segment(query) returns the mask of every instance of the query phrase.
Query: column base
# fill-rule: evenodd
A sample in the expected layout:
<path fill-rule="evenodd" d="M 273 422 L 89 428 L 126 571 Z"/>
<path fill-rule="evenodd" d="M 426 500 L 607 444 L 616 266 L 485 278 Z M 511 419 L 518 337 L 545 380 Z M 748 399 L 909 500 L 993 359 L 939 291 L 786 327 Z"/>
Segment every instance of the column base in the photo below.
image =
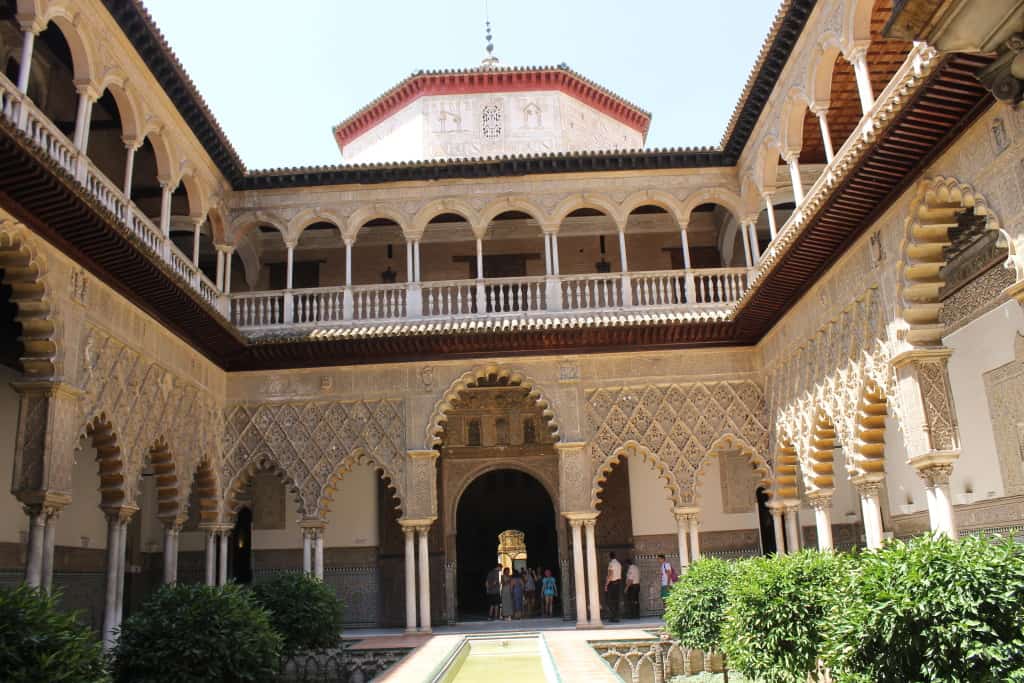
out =
<path fill-rule="evenodd" d="M 432 629 L 430 628 L 421 628 L 416 631 L 416 633 L 421 634 L 432 634 Z"/>
<path fill-rule="evenodd" d="M 591 628 L 589 622 L 577 622 L 575 628 L 578 630 L 585 630 Z"/>
<path fill-rule="evenodd" d="M 413 627 L 415 628 L 408 628 L 404 629 L 404 634 L 409 635 L 414 635 L 420 632 L 417 628 Z"/>

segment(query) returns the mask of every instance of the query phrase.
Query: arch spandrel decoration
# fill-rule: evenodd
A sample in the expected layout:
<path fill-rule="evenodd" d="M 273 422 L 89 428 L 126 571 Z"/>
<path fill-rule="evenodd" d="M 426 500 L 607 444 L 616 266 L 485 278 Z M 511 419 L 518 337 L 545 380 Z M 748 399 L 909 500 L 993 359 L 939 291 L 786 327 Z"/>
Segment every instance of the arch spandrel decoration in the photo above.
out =
<path fill-rule="evenodd" d="M 548 424 L 556 443 L 561 439 L 561 429 L 548 394 L 530 377 L 513 369 L 497 365 L 487 365 L 478 367 L 464 373 L 451 383 L 440 399 L 436 402 L 427 425 L 425 437 L 425 448 L 432 448 L 441 443 L 443 429 L 447 419 L 447 414 L 462 391 L 478 381 L 492 376 L 506 380 L 510 385 L 519 386 L 528 390 L 528 396 L 536 402 Z"/>
<path fill-rule="evenodd" d="M 405 438 L 404 406 L 401 400 L 383 399 L 370 401 L 308 401 L 279 403 L 241 404 L 228 408 L 225 422 L 223 452 L 223 481 L 230 482 L 255 461 L 264 459 L 287 474 L 295 483 L 302 508 L 310 514 L 318 514 L 330 488 L 337 483 L 339 475 L 361 459 L 371 462 L 381 469 L 400 500 L 404 500 L 406 443 Z"/>
<path fill-rule="evenodd" d="M 680 489 L 671 466 L 648 447 L 631 440 L 618 448 L 598 465 L 591 487 L 591 507 L 596 510 L 601 500 L 603 485 L 613 468 L 624 458 L 630 459 L 637 458 L 654 469 L 659 479 L 663 482 L 667 497 L 673 508 L 684 506 L 684 501 L 680 494 Z"/>
<path fill-rule="evenodd" d="M 714 442 L 697 468 L 694 478 L 694 495 L 691 503 L 698 502 L 697 493 L 701 488 L 701 483 L 711 462 L 712 458 L 717 458 L 727 452 L 739 452 L 752 466 L 758 478 L 757 485 L 770 492 L 773 479 L 773 474 L 771 466 L 763 453 L 757 450 L 745 440 L 733 434 L 725 434 Z"/>
<path fill-rule="evenodd" d="M 683 504 L 694 499 L 696 472 L 718 439 L 730 433 L 761 453 L 766 452 L 768 443 L 767 412 L 762 388 L 752 380 L 739 380 L 602 388 L 585 391 L 587 442 L 593 450 L 595 481 L 601 468 L 616 457 L 616 451 L 631 441 L 648 450 L 671 475 L 671 482 L 678 490 L 678 500 Z"/>
<path fill-rule="evenodd" d="M 218 455 L 222 421 L 214 399 L 198 386 L 185 381 L 98 328 L 88 327 L 82 349 L 81 376 L 79 382 L 84 391 L 76 441 L 82 445 L 96 419 L 113 424 L 124 467 L 124 503 L 132 506 L 139 492 L 141 470 L 152 448 L 162 443 L 172 456 L 179 481 L 189 481 L 179 491 L 179 507 L 187 498 L 193 474 L 200 458 Z"/>

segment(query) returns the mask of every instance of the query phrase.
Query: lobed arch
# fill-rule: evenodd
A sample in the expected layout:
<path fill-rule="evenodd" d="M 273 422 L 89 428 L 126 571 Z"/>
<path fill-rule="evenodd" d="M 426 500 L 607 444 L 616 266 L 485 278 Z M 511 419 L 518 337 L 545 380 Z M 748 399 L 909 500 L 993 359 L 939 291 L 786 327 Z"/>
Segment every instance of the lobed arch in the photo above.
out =
<path fill-rule="evenodd" d="M 487 227 L 481 225 L 478 213 L 468 204 L 456 198 L 443 198 L 431 202 L 424 206 L 416 213 L 411 222 L 409 236 L 419 236 L 423 234 L 430 221 L 437 217 L 447 213 L 459 215 L 470 225 L 473 231 L 478 237 L 482 237 L 482 231 Z"/>
<path fill-rule="evenodd" d="M 79 439 L 79 450 L 87 438 L 96 451 L 100 482 L 100 506 L 105 509 L 115 509 L 122 506 L 133 504 L 127 487 L 128 471 L 127 463 L 118 440 L 118 435 L 106 414 L 102 412 L 87 420 Z"/>
<path fill-rule="evenodd" d="M 332 212 L 318 208 L 304 210 L 295 215 L 287 224 L 287 236 L 293 242 L 298 242 L 306 228 L 317 223 L 329 223 L 337 229 L 340 237 L 344 240 L 345 236 L 345 220 Z"/>
<path fill-rule="evenodd" d="M 811 415 L 807 451 L 806 468 L 804 472 L 804 481 L 808 492 L 829 492 L 835 489 L 834 473 L 834 451 L 837 441 L 837 432 L 834 421 L 825 411 L 818 409 Z"/>
<path fill-rule="evenodd" d="M 254 475 L 260 472 L 271 472 L 277 477 L 291 494 L 296 504 L 299 517 L 307 517 L 307 511 L 299 489 L 294 478 L 285 467 L 274 461 L 273 457 L 267 453 L 260 453 L 255 456 L 229 480 L 224 490 L 223 501 L 223 522 L 234 522 L 238 512 L 242 506 L 240 496 L 251 482 Z"/>
<path fill-rule="evenodd" d="M 156 480 L 157 502 L 157 518 L 165 524 L 174 523 L 179 520 L 182 509 L 180 501 L 180 492 L 181 488 L 177 470 L 177 463 L 165 438 L 161 436 L 147 452 L 146 460 L 153 469 Z M 137 496 L 141 483 L 141 471 L 135 483 L 135 492 Z"/>
<path fill-rule="evenodd" d="M 966 211 L 973 211 L 975 215 L 984 217 L 987 229 L 999 230 L 1005 239 L 1009 253 L 1009 262 L 1016 263 L 1017 257 L 1013 243 L 1001 228 L 998 218 L 989 208 L 985 198 L 968 185 L 950 177 L 937 176 L 920 182 L 905 225 L 904 236 L 899 249 L 900 258 L 897 264 L 897 321 L 904 327 L 900 331 L 911 346 L 941 346 L 945 327 L 940 318 L 942 306 L 939 295 L 945 282 L 941 271 L 946 264 L 945 248 L 950 244 L 949 229 L 957 224 L 957 216 Z M 1015 277 L 1020 282 L 1022 273 L 1018 266 Z"/>
<path fill-rule="evenodd" d="M 404 504 L 403 495 L 400 485 L 400 477 L 362 448 L 357 448 L 338 464 L 321 489 L 316 512 L 316 517 L 326 520 L 334 501 L 337 488 L 344 476 L 356 466 L 361 465 L 369 465 L 379 471 L 379 475 L 384 480 L 397 502 L 395 508 L 401 512 Z"/>
<path fill-rule="evenodd" d="M 885 440 L 886 418 L 888 414 L 888 400 L 884 389 L 870 379 L 863 386 L 856 412 L 856 431 L 855 451 L 848 460 L 847 466 L 853 476 L 885 476 Z"/>
<path fill-rule="evenodd" d="M 444 512 L 448 531 L 453 534 L 457 532 L 457 514 L 460 501 L 467 489 L 479 478 L 493 471 L 508 470 L 514 470 L 529 475 L 538 481 L 547 493 L 557 516 L 560 506 L 557 481 L 552 481 L 545 471 L 531 463 L 506 459 L 502 459 L 483 463 L 461 477 L 459 487 L 454 496 L 447 496 L 445 502 L 445 508 Z"/>
<path fill-rule="evenodd" d="M 495 218 L 504 213 L 514 211 L 525 213 L 543 228 L 550 225 L 550 221 L 544 212 L 524 197 L 518 196 L 505 196 L 485 206 L 479 217 L 479 221 L 482 231 L 486 229 Z"/>
<path fill-rule="evenodd" d="M 517 385 L 528 390 L 528 394 L 541 408 L 543 417 L 547 420 L 555 442 L 560 440 L 560 428 L 554 408 L 546 393 L 536 381 L 523 373 L 498 365 L 486 365 L 469 370 L 453 381 L 435 404 L 427 425 L 425 436 L 425 448 L 430 449 L 440 444 L 444 425 L 447 421 L 447 414 L 452 408 L 460 393 L 480 380 L 496 375 L 499 379 L 506 379 L 511 386 Z"/>
<path fill-rule="evenodd" d="M 580 209 L 591 209 L 599 211 L 611 218 L 619 229 L 624 228 L 626 217 L 620 212 L 620 207 L 610 200 L 599 195 L 582 193 L 569 196 L 561 201 L 551 214 L 551 224 L 559 228 L 569 214 Z"/>
<path fill-rule="evenodd" d="M 731 433 L 727 433 L 721 436 L 713 442 L 695 470 L 692 495 L 693 503 L 697 503 L 701 484 L 712 457 L 718 457 L 723 451 L 737 451 L 748 460 L 759 477 L 758 486 L 770 492 L 772 483 L 772 471 L 771 467 L 764 457 L 744 439 Z"/>
<path fill-rule="evenodd" d="M 621 214 L 625 221 L 637 209 L 643 206 L 657 206 L 671 215 L 679 226 L 686 224 L 689 218 L 689 212 L 684 213 L 683 205 L 677 198 L 666 192 L 658 190 L 644 190 L 632 194 L 623 201 L 620 208 Z"/>
<path fill-rule="evenodd" d="M 771 484 L 772 497 L 777 500 L 799 500 L 798 478 L 799 458 L 793 437 L 779 431 L 777 451 L 775 458 L 774 480 Z"/>
<path fill-rule="evenodd" d="M 11 225 L 0 221 L 0 266 L 3 270 L 3 282 L 11 287 L 10 301 L 16 305 L 15 319 L 21 326 L 21 341 L 24 348 L 20 360 L 24 374 L 31 379 L 57 378 L 63 374 L 63 364 L 59 343 L 58 317 L 50 301 L 46 262 L 30 241 Z"/>
<path fill-rule="evenodd" d="M 600 495 L 603 491 L 603 484 L 614 467 L 625 457 L 639 456 L 642 462 L 651 466 L 655 469 L 659 479 L 664 480 L 668 500 L 674 508 L 681 507 L 687 503 L 683 498 L 682 491 L 671 465 L 661 458 L 657 453 L 633 440 L 628 440 L 603 459 L 596 469 L 591 486 L 591 507 L 595 512 L 601 502 Z"/>

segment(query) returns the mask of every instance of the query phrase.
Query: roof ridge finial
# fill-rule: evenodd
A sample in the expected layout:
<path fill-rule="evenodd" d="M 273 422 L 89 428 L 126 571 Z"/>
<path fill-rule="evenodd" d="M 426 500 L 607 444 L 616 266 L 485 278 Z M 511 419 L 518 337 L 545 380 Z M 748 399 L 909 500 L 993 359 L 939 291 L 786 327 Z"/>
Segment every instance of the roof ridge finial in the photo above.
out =
<path fill-rule="evenodd" d="M 495 68 L 499 62 L 499 59 L 493 55 L 494 48 L 491 29 L 491 24 L 489 20 L 489 5 L 488 0 L 485 0 L 485 22 L 486 30 L 485 34 L 486 42 L 486 55 L 481 63 L 481 67 L 485 69 Z"/>

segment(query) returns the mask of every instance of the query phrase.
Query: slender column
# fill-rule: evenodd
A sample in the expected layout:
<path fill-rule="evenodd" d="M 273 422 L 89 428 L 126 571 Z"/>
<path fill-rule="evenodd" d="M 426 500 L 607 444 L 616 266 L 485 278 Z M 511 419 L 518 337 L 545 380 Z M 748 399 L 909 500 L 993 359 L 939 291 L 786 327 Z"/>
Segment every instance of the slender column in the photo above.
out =
<path fill-rule="evenodd" d="M 413 247 L 413 240 L 407 240 L 406 242 L 407 278 L 407 282 L 413 282 L 415 278 L 414 258 Z"/>
<path fill-rule="evenodd" d="M 415 555 L 415 528 L 410 526 L 404 526 L 403 531 L 405 535 L 405 585 L 406 607 L 406 632 L 416 632 L 416 578 Z"/>
<path fill-rule="evenodd" d="M 826 156 L 826 161 L 830 164 L 834 158 L 834 151 L 827 119 L 827 106 L 821 106 L 812 109 L 817 117 L 819 122 L 820 131 L 822 136 L 823 144 Z"/>
<path fill-rule="evenodd" d="M 834 549 L 831 521 L 831 515 L 832 501 L 831 494 L 827 495 L 819 495 L 808 496 L 809 502 L 815 513 L 818 550 L 823 551 L 830 551 Z"/>
<path fill-rule="evenodd" d="M 207 586 L 212 586 L 216 585 L 217 546 L 216 535 L 215 531 L 208 529 L 206 531 L 205 560 L 205 582 Z"/>
<path fill-rule="evenodd" d="M 73 136 L 73 143 L 78 150 L 85 153 L 87 142 L 89 125 L 90 125 L 92 99 L 87 89 L 82 87 L 79 91 L 74 135 Z"/>
<path fill-rule="evenodd" d="M 216 285 L 223 293 L 224 285 L 224 246 L 218 245 L 216 248 L 217 259 L 216 268 Z"/>
<path fill-rule="evenodd" d="M 794 199 L 795 204 L 798 206 L 802 203 L 804 196 L 802 181 L 799 168 L 799 152 L 788 152 L 785 158 L 789 168 Z"/>
<path fill-rule="evenodd" d="M 761 254 L 759 244 L 757 238 L 756 223 L 752 222 L 748 224 L 747 228 L 749 232 L 749 239 L 754 265 L 758 264 L 761 258 Z"/>
<path fill-rule="evenodd" d="M 418 239 L 413 242 L 414 268 L 414 282 L 421 282 L 420 248 L 420 240 Z"/>
<path fill-rule="evenodd" d="M 354 298 L 352 288 L 352 283 L 353 279 L 352 272 L 352 255 L 353 241 L 345 239 L 345 287 L 342 299 L 342 314 L 344 320 L 352 320 L 354 316 Z"/>
<path fill-rule="evenodd" d="M 200 242 L 202 220 L 196 218 L 193 222 L 193 238 L 192 261 L 193 265 L 197 267 L 199 262 Z"/>
<path fill-rule="evenodd" d="M 23 41 L 21 51 L 17 86 L 19 91 L 23 93 L 27 93 L 30 77 L 30 72 L 34 46 L 35 32 L 32 27 L 23 29 Z"/>
<path fill-rule="evenodd" d="M 867 50 L 867 46 L 859 46 L 853 50 L 849 58 L 854 70 L 858 91 L 863 113 L 866 114 L 872 107 L 874 103 L 874 97 L 866 58 Z"/>
<path fill-rule="evenodd" d="M 229 247 L 225 253 L 224 284 L 223 290 L 225 294 L 231 294 L 232 270 L 233 254 L 234 250 L 233 248 Z"/>
<path fill-rule="evenodd" d="M 314 576 L 322 581 L 324 577 L 324 563 L 323 528 L 314 530 L 313 567 Z"/>
<path fill-rule="evenodd" d="M 683 265 L 685 270 L 691 270 L 691 263 L 690 250 L 688 240 L 688 227 L 685 223 L 680 229 L 681 240 L 682 258 Z"/>
<path fill-rule="evenodd" d="M 882 535 L 883 531 L 880 507 L 880 495 L 882 484 L 881 480 L 869 479 L 856 479 L 852 482 L 860 498 L 865 535 L 865 541 L 868 549 L 876 549 L 882 547 Z"/>
<path fill-rule="evenodd" d="M 701 559 L 699 535 L 699 523 L 698 514 L 692 512 L 689 517 L 690 549 L 693 563 Z"/>
<path fill-rule="evenodd" d="M 286 244 L 287 250 L 286 281 L 286 289 L 291 290 L 293 287 L 294 252 L 295 244 Z"/>
<path fill-rule="evenodd" d="M 221 529 L 218 539 L 219 543 L 219 556 L 218 585 L 225 585 L 228 580 L 228 547 L 230 534 L 230 530 L 226 529 Z"/>
<path fill-rule="evenodd" d="M 953 539 L 958 538 L 958 531 L 950 495 L 949 481 L 953 467 L 953 463 L 941 463 L 919 469 L 918 473 L 925 485 L 928 502 L 932 531 L 943 534 Z"/>
<path fill-rule="evenodd" d="M 675 515 L 677 523 L 677 538 L 679 557 L 679 571 L 681 575 L 688 569 L 689 563 L 688 534 L 689 524 L 689 514 L 677 513 Z"/>
<path fill-rule="evenodd" d="M 119 627 L 122 621 L 124 612 L 123 607 L 125 578 L 127 567 L 127 555 L 126 557 L 128 523 L 134 510 L 122 508 L 123 512 L 119 528 L 118 571 L 117 593 L 116 600 L 116 625 Z"/>
<path fill-rule="evenodd" d="M 126 143 L 126 157 L 123 188 L 123 192 L 127 200 L 131 200 L 135 155 L 139 145 L 134 143 Z"/>
<path fill-rule="evenodd" d="M 560 270 L 558 244 L 558 235 L 556 231 L 550 234 L 552 254 L 552 261 L 553 273 L 559 276 Z"/>
<path fill-rule="evenodd" d="M 428 537 L 430 526 L 424 525 L 417 528 L 418 536 L 419 593 L 420 621 L 420 632 L 427 633 L 431 632 L 430 590 L 429 567 Z"/>
<path fill-rule="evenodd" d="M 572 536 L 574 577 L 577 620 L 577 628 L 583 627 L 588 624 L 587 613 L 584 561 L 583 559 L 582 520 L 576 519 L 569 520 Z"/>
<path fill-rule="evenodd" d="M 747 268 L 752 267 L 753 263 L 749 237 L 749 234 L 744 224 L 740 223 L 738 228 L 741 233 L 743 247 L 744 251 L 745 261 Z"/>
<path fill-rule="evenodd" d="M 120 515 L 118 509 L 106 511 L 107 517 L 106 580 L 103 626 L 103 643 L 105 649 L 109 649 L 113 646 L 115 638 L 114 631 L 118 623 L 117 606 L 117 597 L 119 577 L 119 567 L 118 556 L 121 552 Z"/>
<path fill-rule="evenodd" d="M 627 273 L 629 270 L 626 249 L 626 244 L 624 232 L 624 229 L 618 229 L 618 236 L 620 255 L 621 269 L 623 273 Z"/>
<path fill-rule="evenodd" d="M 168 524 L 164 526 L 163 550 L 163 582 L 166 584 L 174 583 L 176 579 L 175 575 L 176 571 L 177 558 L 175 544 L 175 540 L 177 536 L 178 530 L 173 524 Z"/>
<path fill-rule="evenodd" d="M 162 192 L 161 196 L 160 219 L 160 228 L 161 232 L 165 237 L 169 237 L 170 230 L 171 202 L 173 190 L 169 183 L 160 182 Z"/>
<path fill-rule="evenodd" d="M 772 198 L 770 193 L 764 193 L 763 197 L 765 201 L 766 210 L 768 218 L 771 240 L 774 241 L 777 235 L 777 225 Z"/>
<path fill-rule="evenodd" d="M 776 555 L 785 555 L 787 552 L 783 527 L 783 513 L 781 508 L 773 507 L 770 511 L 772 516 L 774 537 L 776 546 Z"/>
<path fill-rule="evenodd" d="M 345 243 L 345 286 L 350 287 L 353 281 L 352 274 L 352 254 L 353 242 L 346 240 Z"/>
<path fill-rule="evenodd" d="M 44 590 L 49 593 L 52 588 L 54 568 L 54 560 L 56 525 L 61 509 L 55 506 L 46 506 L 44 510 L 45 520 L 45 526 L 43 538 L 43 551 L 41 584 Z"/>
<path fill-rule="evenodd" d="M 480 279 L 484 278 L 482 243 L 482 238 L 476 238 L 476 250 L 477 278 Z"/>
<path fill-rule="evenodd" d="M 312 571 L 312 539 L 309 529 L 302 529 L 303 545 L 303 572 L 309 575 Z"/>
<path fill-rule="evenodd" d="M 787 505 L 784 509 L 786 528 L 786 538 L 788 551 L 790 553 L 799 551 L 802 545 L 799 533 L 799 505 Z"/>
<path fill-rule="evenodd" d="M 29 516 L 29 527 L 27 557 L 25 577 L 25 583 L 33 587 L 38 587 L 42 585 L 42 568 L 45 540 L 45 513 L 40 505 L 24 506 L 25 513 Z"/>
<path fill-rule="evenodd" d="M 600 610 L 600 601 L 598 581 L 598 570 L 596 550 L 595 531 L 596 519 L 586 519 L 584 523 L 586 538 L 586 544 L 588 583 L 588 590 L 590 606 L 590 620 L 589 624 L 591 628 L 598 628 L 602 626 Z"/>
<path fill-rule="evenodd" d="M 545 274 L 549 276 L 553 275 L 554 271 L 552 265 L 551 240 L 552 235 L 548 233 L 543 233 L 544 243 L 545 267 Z"/>

